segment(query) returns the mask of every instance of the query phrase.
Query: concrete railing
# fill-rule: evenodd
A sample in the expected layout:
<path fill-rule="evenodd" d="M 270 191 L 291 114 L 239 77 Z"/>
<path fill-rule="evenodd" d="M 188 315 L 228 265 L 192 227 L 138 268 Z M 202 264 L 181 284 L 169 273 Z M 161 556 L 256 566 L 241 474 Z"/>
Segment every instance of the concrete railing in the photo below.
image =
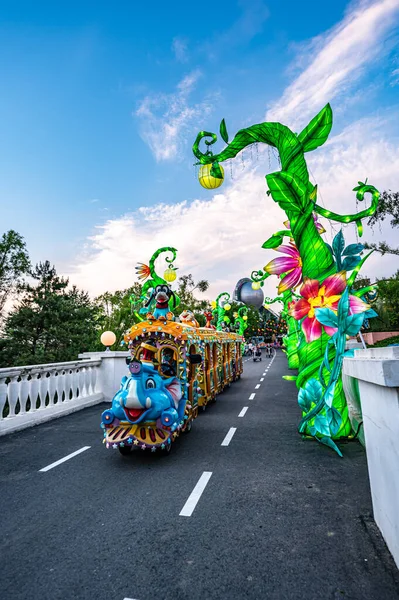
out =
<path fill-rule="evenodd" d="M 353 381 L 358 399 L 359 409 L 363 424 L 374 516 L 376 522 L 399 568 L 399 347 L 356 349 L 353 358 L 345 358 L 343 365 L 343 377 Z"/>
<path fill-rule="evenodd" d="M 104 401 L 110 401 L 119 387 L 122 376 L 128 373 L 125 358 L 128 352 L 98 352 L 98 353 L 79 355 L 84 359 L 79 361 L 7 368 L 0 369 L 0 436 L 20 430 L 70 413 Z"/>

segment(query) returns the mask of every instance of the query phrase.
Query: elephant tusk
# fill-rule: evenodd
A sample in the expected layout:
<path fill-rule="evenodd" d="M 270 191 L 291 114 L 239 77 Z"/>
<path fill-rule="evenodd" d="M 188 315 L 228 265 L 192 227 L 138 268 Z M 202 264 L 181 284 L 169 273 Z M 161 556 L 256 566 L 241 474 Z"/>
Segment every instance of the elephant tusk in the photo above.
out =
<path fill-rule="evenodd" d="M 147 409 L 151 408 L 151 400 L 148 396 L 146 399 L 146 404 L 145 404 Z"/>

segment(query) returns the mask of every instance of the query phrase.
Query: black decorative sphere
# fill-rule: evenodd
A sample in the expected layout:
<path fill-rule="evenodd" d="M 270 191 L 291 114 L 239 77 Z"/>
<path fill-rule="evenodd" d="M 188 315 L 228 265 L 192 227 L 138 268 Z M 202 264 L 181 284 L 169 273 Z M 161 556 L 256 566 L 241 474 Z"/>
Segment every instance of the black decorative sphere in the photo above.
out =
<path fill-rule="evenodd" d="M 241 302 L 248 306 L 251 306 L 258 309 L 262 307 L 264 300 L 264 295 L 262 289 L 256 290 L 252 289 L 252 281 L 248 278 L 242 278 L 237 284 L 234 291 L 234 301 Z"/>

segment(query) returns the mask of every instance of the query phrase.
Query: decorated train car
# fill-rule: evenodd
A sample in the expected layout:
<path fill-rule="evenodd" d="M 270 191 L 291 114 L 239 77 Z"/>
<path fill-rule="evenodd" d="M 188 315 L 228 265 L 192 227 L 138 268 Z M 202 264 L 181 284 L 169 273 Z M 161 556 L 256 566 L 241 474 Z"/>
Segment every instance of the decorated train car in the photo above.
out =
<path fill-rule="evenodd" d="M 169 452 L 175 439 L 183 432 L 189 432 L 199 411 L 204 409 L 227 386 L 240 377 L 243 368 L 241 351 L 242 335 L 203 327 L 190 326 L 183 322 L 153 319 L 133 325 L 124 336 L 131 355 L 127 360 L 130 374 L 123 378 L 120 390 L 115 394 L 111 408 L 102 414 L 105 447 L 117 449 L 123 454 L 128 454 L 135 447 L 145 450 Z"/>

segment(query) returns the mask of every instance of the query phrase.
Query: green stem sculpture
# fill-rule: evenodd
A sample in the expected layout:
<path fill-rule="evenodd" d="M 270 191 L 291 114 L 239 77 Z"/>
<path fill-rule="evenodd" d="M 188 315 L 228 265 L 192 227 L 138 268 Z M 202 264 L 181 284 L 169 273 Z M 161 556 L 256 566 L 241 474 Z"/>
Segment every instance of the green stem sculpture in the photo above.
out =
<path fill-rule="evenodd" d="M 302 274 L 304 279 L 317 280 L 320 284 L 329 276 L 337 272 L 337 267 L 330 249 L 317 230 L 313 216 L 313 212 L 344 224 L 355 222 L 361 235 L 361 220 L 374 214 L 378 201 L 378 191 L 372 186 L 361 184 L 356 188 L 358 200 L 363 200 L 365 193 L 371 193 L 373 200 L 371 206 L 359 213 L 342 215 L 328 211 L 317 204 L 317 187 L 310 182 L 304 154 L 316 149 L 326 141 L 331 130 L 333 120 L 331 107 L 328 103 L 311 121 L 300 134 L 296 134 L 283 124 L 270 122 L 253 125 L 238 132 L 229 144 L 228 135 L 223 119 L 220 133 L 228 145 L 221 153 L 213 155 L 211 147 L 218 139 L 214 133 L 203 131 L 199 133 L 193 146 L 193 152 L 201 165 L 211 165 L 210 174 L 218 180 L 223 178 L 219 163 L 235 157 L 240 151 L 254 143 L 265 143 L 277 149 L 281 164 L 281 171 L 267 174 L 268 195 L 285 211 L 290 223 L 291 235 L 300 254 L 302 262 Z M 298 349 L 299 371 L 296 383 L 301 393 L 308 381 L 319 380 L 319 371 L 330 337 L 323 331 L 319 338 L 307 343 L 302 333 Z M 339 412 L 341 416 L 339 428 L 335 428 L 332 437 L 336 439 L 348 435 L 351 429 L 340 377 L 335 383 L 330 408 Z M 282 234 L 287 235 L 286 231 L 277 233 L 263 244 L 263 248 L 275 248 L 282 243 Z M 329 359 L 333 361 L 336 351 L 335 345 L 330 344 L 328 349 Z M 200 142 L 204 139 L 208 150 L 203 154 L 199 148 Z M 305 427 L 304 433 L 313 434 Z"/>
<path fill-rule="evenodd" d="M 248 326 L 247 315 L 248 311 L 247 307 L 243 306 L 237 310 L 237 315 L 235 319 L 236 323 L 238 323 L 239 327 L 238 329 L 238 333 L 240 336 L 244 336 L 245 330 L 246 330 Z"/>
<path fill-rule="evenodd" d="M 227 292 L 223 292 L 219 294 L 215 301 L 216 305 L 215 309 L 213 310 L 214 318 L 217 322 L 216 323 L 216 330 L 221 332 L 224 328 L 223 323 L 227 324 L 230 322 L 230 318 L 225 315 L 226 311 L 224 306 L 229 303 L 230 299 L 230 294 Z M 225 299 L 224 305 L 221 305 L 221 299 Z"/>

